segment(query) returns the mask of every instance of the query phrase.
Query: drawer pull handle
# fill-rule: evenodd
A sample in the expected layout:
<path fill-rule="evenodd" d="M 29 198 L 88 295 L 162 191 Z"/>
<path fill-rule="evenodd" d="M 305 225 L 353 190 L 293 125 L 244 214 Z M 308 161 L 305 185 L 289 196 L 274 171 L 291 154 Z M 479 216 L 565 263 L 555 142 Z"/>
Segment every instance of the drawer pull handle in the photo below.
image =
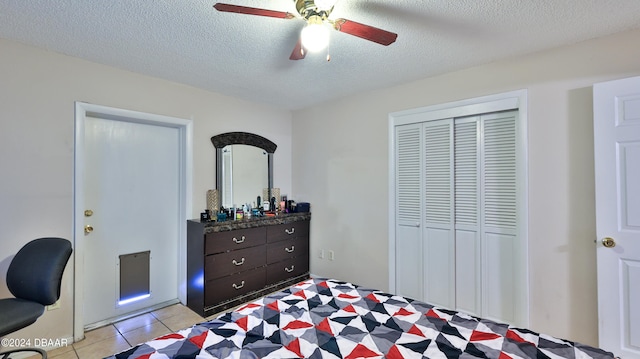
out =
<path fill-rule="evenodd" d="M 284 270 L 289 273 L 293 272 L 295 267 L 293 264 L 290 268 L 286 268 L 285 266 Z"/>
<path fill-rule="evenodd" d="M 245 257 L 244 257 L 239 261 L 241 262 L 239 262 L 234 259 L 232 261 L 233 264 L 237 266 L 243 265 L 245 261 Z"/>
<path fill-rule="evenodd" d="M 234 289 L 238 290 L 244 287 L 245 283 L 244 279 L 239 286 L 238 284 L 237 286 L 234 282 L 232 285 Z"/>
<path fill-rule="evenodd" d="M 286 247 L 284 248 L 287 253 L 293 253 L 295 249 L 295 246 L 293 245 L 292 244 L 291 248 L 286 248 Z"/>
<path fill-rule="evenodd" d="M 234 242 L 238 244 L 243 243 L 245 241 L 246 237 L 244 235 L 239 239 L 235 237 L 233 239 Z"/>
<path fill-rule="evenodd" d="M 290 229 L 285 229 L 285 232 L 289 235 L 293 234 L 295 232 L 295 228 L 294 227 L 292 228 L 289 230 Z"/>

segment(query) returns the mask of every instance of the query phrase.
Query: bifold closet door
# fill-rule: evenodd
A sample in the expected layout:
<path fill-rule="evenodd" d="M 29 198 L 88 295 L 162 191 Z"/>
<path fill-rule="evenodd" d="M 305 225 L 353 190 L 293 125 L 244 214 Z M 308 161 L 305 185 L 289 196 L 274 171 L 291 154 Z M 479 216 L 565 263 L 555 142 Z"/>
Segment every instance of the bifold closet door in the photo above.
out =
<path fill-rule="evenodd" d="M 481 137 L 481 126 L 480 115 L 466 118 L 456 119 L 454 123 L 454 203 L 455 271 L 455 309 L 479 316 L 481 312 L 481 286 L 482 282 L 480 213 L 481 163 L 480 141 Z"/>
<path fill-rule="evenodd" d="M 454 212 L 454 182 L 453 119 L 444 119 L 424 123 L 423 127 L 424 147 L 423 173 L 424 183 L 423 192 L 424 220 L 424 229 L 422 233 L 422 241 L 425 245 L 424 252 L 425 285 L 424 298 L 431 304 L 448 308 L 455 308 L 455 257 Z"/>
<path fill-rule="evenodd" d="M 421 191 L 423 178 L 422 173 L 422 156 L 423 141 L 421 124 L 413 124 L 395 127 L 395 155 L 396 209 L 395 213 L 396 219 L 396 268 L 395 272 L 396 290 L 397 294 L 408 297 L 419 299 L 423 298 L 424 271 L 423 266 L 423 249 L 421 232 L 422 204 L 422 195 Z"/>
<path fill-rule="evenodd" d="M 453 217 L 455 252 L 454 264 L 455 270 L 455 299 L 450 307 L 470 314 L 512 323 L 516 321 L 516 279 L 523 265 L 513 258 L 519 258 L 516 231 L 517 226 L 516 127 L 517 112 L 511 111 L 455 119 L 453 141 L 454 145 L 453 195 Z"/>
<path fill-rule="evenodd" d="M 519 261 L 521 248 L 517 236 L 517 170 L 516 131 L 517 111 L 483 115 L 481 119 L 481 171 L 481 215 L 482 313 L 483 317 L 510 323 L 518 322 L 518 303 L 517 294 L 520 280 L 525 264 Z"/>
<path fill-rule="evenodd" d="M 513 259 L 518 257 L 517 234 L 516 167 L 516 111 L 491 114 L 428 121 L 396 127 L 396 288 L 399 294 L 424 300 L 430 304 L 458 310 L 471 314 L 509 322 L 514 322 L 516 279 L 522 265 Z"/>

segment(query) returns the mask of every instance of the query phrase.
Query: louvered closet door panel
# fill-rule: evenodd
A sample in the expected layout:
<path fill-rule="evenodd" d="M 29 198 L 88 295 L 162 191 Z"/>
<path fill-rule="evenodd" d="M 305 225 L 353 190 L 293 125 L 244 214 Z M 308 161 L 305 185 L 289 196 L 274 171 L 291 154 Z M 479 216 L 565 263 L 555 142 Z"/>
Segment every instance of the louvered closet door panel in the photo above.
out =
<path fill-rule="evenodd" d="M 507 112 L 481 116 L 481 123 L 483 135 L 482 148 L 482 202 L 483 224 L 482 242 L 483 250 L 483 316 L 492 319 L 514 323 L 516 302 L 513 289 L 516 288 L 514 269 L 518 267 L 514 261 L 516 257 L 517 204 L 516 189 L 516 122 L 517 112 Z"/>
<path fill-rule="evenodd" d="M 450 308 L 455 308 L 455 247 L 453 225 L 453 123 L 453 118 L 444 120 L 431 121 L 424 124 L 424 206 L 425 209 L 423 234 L 425 246 L 425 271 L 426 279 L 425 298 L 429 303 Z"/>
<path fill-rule="evenodd" d="M 479 316 L 481 312 L 481 278 L 480 225 L 479 212 L 480 194 L 479 189 L 480 185 L 479 138 L 479 116 L 458 119 L 454 120 L 454 187 L 455 199 L 454 203 L 455 223 L 455 309 L 470 314 Z"/>
<path fill-rule="evenodd" d="M 433 226 L 442 225 L 449 229 L 452 222 L 453 204 L 453 183 L 452 179 L 453 171 L 453 151 L 452 147 L 453 133 L 453 119 L 433 121 L 424 124 L 425 154 L 424 164 L 425 192 L 425 222 L 429 225 Z"/>
<path fill-rule="evenodd" d="M 479 117 L 475 116 L 470 118 L 456 119 L 455 124 L 455 134 L 454 138 L 455 150 L 454 160 L 455 172 L 454 176 L 455 180 L 455 219 L 456 227 L 470 226 L 475 229 L 479 222 L 479 154 Z"/>
<path fill-rule="evenodd" d="M 501 229 L 508 229 L 515 230 L 516 226 L 516 149 L 515 126 L 515 113 L 482 116 L 484 135 L 483 152 L 484 167 L 483 171 L 484 183 L 484 224 L 489 231 L 493 227 Z"/>
<path fill-rule="evenodd" d="M 408 226 L 417 227 L 421 219 L 421 175 L 421 163 L 422 159 L 421 152 L 422 144 L 421 131 L 422 125 L 408 125 L 396 127 L 396 196 L 396 222 L 401 226 Z"/>
<path fill-rule="evenodd" d="M 415 298 L 421 298 L 423 294 L 423 259 L 422 255 L 423 249 L 420 223 L 421 219 L 422 177 L 421 169 L 422 155 L 422 124 L 413 124 L 411 125 L 398 126 L 395 128 L 396 206 L 396 290 L 400 295 Z"/>

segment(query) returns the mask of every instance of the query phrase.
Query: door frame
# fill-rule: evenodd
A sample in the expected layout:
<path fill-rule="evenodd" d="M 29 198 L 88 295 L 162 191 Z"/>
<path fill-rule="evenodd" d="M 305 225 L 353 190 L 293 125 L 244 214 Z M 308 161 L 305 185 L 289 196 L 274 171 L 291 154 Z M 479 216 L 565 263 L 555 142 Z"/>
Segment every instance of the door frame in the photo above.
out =
<path fill-rule="evenodd" d="M 517 195 L 519 203 L 517 236 L 522 241 L 520 244 L 519 259 L 523 264 L 522 273 L 517 273 L 517 278 L 523 278 L 518 282 L 523 285 L 517 289 L 515 301 L 519 306 L 515 309 L 516 325 L 528 327 L 530 321 L 529 288 L 528 231 L 528 160 L 527 123 L 528 116 L 527 99 L 527 90 L 523 89 L 491 95 L 450 102 L 390 113 L 388 117 L 388 176 L 388 219 L 389 287 L 391 292 L 396 292 L 396 199 L 395 126 L 440 119 L 464 117 L 503 111 L 518 110 L 518 120 L 516 124 L 516 137 L 518 145 L 516 149 L 517 157 L 516 168 L 518 179 Z M 420 119 L 416 120 L 418 114 Z"/>
<path fill-rule="evenodd" d="M 84 181 L 83 177 L 84 169 L 85 144 L 84 140 L 85 122 L 88 117 L 95 117 L 104 119 L 169 127 L 178 129 L 180 139 L 179 208 L 178 269 L 178 283 L 176 283 L 178 298 L 182 303 L 186 303 L 186 220 L 191 217 L 192 199 L 192 153 L 193 129 L 192 120 L 134 111 L 80 102 L 75 102 L 75 135 L 74 158 L 73 191 L 73 221 L 74 263 L 74 320 L 73 331 L 74 341 L 78 341 L 84 338 L 84 315 L 83 311 L 84 289 L 84 247 L 83 243 L 84 235 Z"/>

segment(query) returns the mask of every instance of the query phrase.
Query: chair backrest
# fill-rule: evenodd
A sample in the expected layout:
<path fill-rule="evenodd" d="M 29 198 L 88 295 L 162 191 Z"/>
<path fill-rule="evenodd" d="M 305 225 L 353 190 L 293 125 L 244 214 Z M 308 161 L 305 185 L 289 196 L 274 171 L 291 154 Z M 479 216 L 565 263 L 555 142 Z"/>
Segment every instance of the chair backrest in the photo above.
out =
<path fill-rule="evenodd" d="M 59 299 L 62 276 L 66 265 L 72 252 L 71 244 L 68 240 L 61 238 L 40 238 L 31 241 L 22 247 L 12 260 L 7 271 L 6 280 L 7 286 L 11 293 L 17 298 L 38 302 L 43 305 L 51 305 Z"/>

